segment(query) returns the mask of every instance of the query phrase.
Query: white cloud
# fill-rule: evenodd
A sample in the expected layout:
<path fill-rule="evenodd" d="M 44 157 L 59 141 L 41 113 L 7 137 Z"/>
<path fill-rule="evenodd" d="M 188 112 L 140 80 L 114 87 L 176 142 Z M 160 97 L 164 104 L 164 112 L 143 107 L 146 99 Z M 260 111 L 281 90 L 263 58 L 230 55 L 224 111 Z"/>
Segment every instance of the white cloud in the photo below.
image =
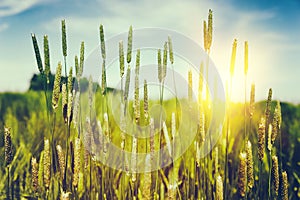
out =
<path fill-rule="evenodd" d="M 4 31 L 10 26 L 6 23 L 2 23 L 4 24 L 0 24 L 0 32 Z"/>
<path fill-rule="evenodd" d="M 22 12 L 38 4 L 43 2 L 43 0 L 2 0 L 0 3 L 0 17 L 9 16 L 17 14 Z"/>

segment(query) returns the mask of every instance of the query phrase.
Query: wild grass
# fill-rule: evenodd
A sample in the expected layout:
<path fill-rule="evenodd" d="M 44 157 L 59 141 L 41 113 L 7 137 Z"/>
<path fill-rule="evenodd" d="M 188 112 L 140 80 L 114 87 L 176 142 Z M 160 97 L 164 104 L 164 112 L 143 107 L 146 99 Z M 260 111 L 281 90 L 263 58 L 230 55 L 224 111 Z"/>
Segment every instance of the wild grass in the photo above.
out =
<path fill-rule="evenodd" d="M 121 89 L 118 95 L 120 106 L 118 113 L 120 120 L 120 127 L 116 122 L 108 103 L 112 98 L 116 98 L 108 89 L 106 71 L 106 54 L 104 26 L 100 25 L 99 29 L 102 65 L 101 84 L 96 84 L 90 77 L 87 92 L 80 89 L 84 69 L 85 55 L 84 41 L 80 47 L 80 57 L 75 56 L 75 77 L 71 66 L 67 77 L 67 47 L 66 22 L 62 19 L 62 47 L 65 71 L 65 79 L 62 75 L 62 63 L 58 62 L 52 91 L 49 90 L 50 59 L 48 37 L 44 36 L 44 66 L 42 61 L 36 36 L 31 35 L 39 72 L 42 76 L 45 100 L 39 107 L 44 109 L 31 111 L 27 126 L 34 124 L 29 132 L 33 132 L 32 137 L 40 136 L 44 142 L 35 141 L 30 148 L 19 147 L 16 139 L 12 146 L 12 137 L 22 133 L 17 131 L 12 133 L 10 128 L 4 128 L 4 143 L 6 174 L 2 177 L 6 180 L 4 186 L 0 184 L 0 189 L 5 188 L 5 197 L 9 199 L 21 197 L 40 199 L 185 199 L 266 199 L 296 197 L 289 189 L 289 179 L 296 180 L 295 176 L 284 162 L 287 156 L 283 154 L 282 144 L 284 140 L 282 129 L 283 120 L 280 102 L 272 103 L 272 89 L 269 90 L 266 105 L 255 104 L 255 85 L 251 85 L 250 98 L 247 102 L 247 85 L 248 63 L 248 42 L 245 42 L 244 66 L 245 86 L 245 102 L 240 106 L 235 105 L 231 100 L 236 55 L 238 41 L 234 39 L 229 70 L 230 82 L 227 92 L 227 107 L 223 130 L 213 128 L 222 135 L 217 146 L 212 146 L 212 140 L 208 131 L 211 113 L 210 107 L 213 103 L 209 96 L 207 86 L 204 82 L 204 72 L 208 81 L 209 56 L 212 49 L 213 23 L 213 13 L 209 9 L 208 22 L 204 21 L 204 48 L 207 54 L 207 60 L 200 63 L 200 76 L 194 80 L 192 70 L 187 73 L 188 85 L 187 98 L 164 100 L 165 78 L 172 75 L 174 87 L 177 88 L 174 74 L 167 74 L 167 69 L 170 64 L 173 70 L 176 57 L 174 53 L 172 40 L 169 35 L 162 49 L 157 49 L 157 79 L 160 84 L 158 101 L 150 99 L 147 80 L 140 80 L 140 64 L 143 53 L 139 50 L 133 52 L 134 30 L 129 26 L 126 58 L 127 66 L 125 60 L 123 41 L 119 41 L 119 56 Z M 189 132 L 197 133 L 187 151 L 177 158 L 189 136 Z M 112 159 L 120 159 L 118 169 L 114 169 L 99 161 L 99 155 L 101 160 Z M 179 101 L 187 102 L 190 115 L 183 119 Z M 161 106 L 157 119 L 152 116 L 149 110 L 154 103 Z M 171 158 L 172 164 L 157 169 L 155 161 L 164 163 L 166 158 Z M 122 156 L 108 150 L 109 144 L 121 148 Z M 134 101 L 129 98 L 130 80 L 134 80 Z M 198 83 L 198 99 L 194 102 L 192 87 Z M 17 121 L 11 113 L 5 117 L 6 122 Z M 167 148 L 167 156 L 155 153 L 163 147 Z M 197 127 L 193 127 L 190 122 L 194 116 L 197 116 Z M 203 157 L 200 147 L 209 150 L 209 154 Z M 148 153 L 144 160 L 139 160 L 138 153 Z M 142 161 L 145 172 L 138 172 L 138 167 Z M 143 82 L 143 98 L 140 93 L 140 82 Z M 137 133 L 148 135 L 146 139 L 139 138 Z M 135 66 L 134 77 L 131 77 L 131 66 Z M 166 117 L 164 121 L 162 107 L 166 108 Z M 33 118 L 35 112 L 40 118 Z M 136 54 L 135 65 L 132 58 Z M 17 195 L 15 190 L 23 192 Z M 126 116 L 131 116 L 132 122 Z M 183 126 L 183 132 L 178 128 Z M 37 125 L 44 125 L 40 129 Z M 147 125 L 147 129 L 140 128 Z M 17 151 L 13 152 L 14 145 Z"/>

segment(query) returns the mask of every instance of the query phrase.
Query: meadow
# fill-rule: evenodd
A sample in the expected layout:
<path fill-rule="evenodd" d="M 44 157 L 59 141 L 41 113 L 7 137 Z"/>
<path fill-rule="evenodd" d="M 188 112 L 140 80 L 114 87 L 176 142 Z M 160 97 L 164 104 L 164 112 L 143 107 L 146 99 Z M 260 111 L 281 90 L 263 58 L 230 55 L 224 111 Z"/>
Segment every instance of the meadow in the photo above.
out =
<path fill-rule="evenodd" d="M 129 28 L 126 50 L 121 40 L 118 49 L 119 74 L 121 89 L 109 88 L 106 73 L 106 50 L 103 24 L 99 28 L 99 58 L 102 74 L 99 84 L 88 77 L 83 77 L 85 58 L 85 43 L 81 43 L 78 56 L 74 56 L 74 63 L 68 64 L 66 60 L 68 54 L 66 21 L 62 20 L 61 24 L 63 61 L 57 64 L 55 73 L 51 74 L 48 35 L 43 37 L 42 52 L 36 34 L 31 35 L 38 73 L 33 76 L 29 90 L 24 93 L 0 93 L 0 178 L 0 197 L 8 199 L 219 199 L 300 199 L 300 106 L 272 99 L 272 87 L 266 93 L 266 101 L 255 102 L 255 88 L 260 86 L 251 84 L 250 98 L 241 103 L 231 102 L 232 87 L 231 80 L 226 88 L 226 110 L 222 128 L 211 125 L 212 108 L 218 109 L 220 99 L 212 99 L 208 93 L 207 73 L 207 62 L 200 63 L 200 73 L 193 76 L 192 71 L 187 71 L 187 96 L 164 99 L 165 80 L 168 75 L 174 78 L 174 74 L 168 74 L 167 70 L 176 60 L 172 47 L 172 38 L 167 36 L 167 40 L 157 52 L 157 68 L 153 70 L 157 76 L 159 87 L 159 100 L 150 99 L 147 80 L 140 80 L 140 61 L 143 50 L 133 51 L 134 29 Z M 213 15 L 210 9 L 207 20 L 203 22 L 204 43 L 203 47 L 209 59 L 213 37 Z M 234 77 L 237 41 L 233 40 L 231 61 L 229 65 L 230 78 Z M 244 69 L 245 87 L 247 87 L 248 61 L 248 42 L 244 42 Z M 214 146 L 212 139 L 211 132 L 220 136 Z M 196 85 L 198 97 L 193 99 L 192 89 Z M 155 104 L 160 106 L 157 112 L 150 111 Z M 111 151 L 112 146 L 118 148 L 119 152 Z M 134 94 L 134 98 L 129 97 L 130 91 Z M 184 114 L 187 109 L 190 115 Z M 110 102 L 115 103 L 112 108 Z"/>

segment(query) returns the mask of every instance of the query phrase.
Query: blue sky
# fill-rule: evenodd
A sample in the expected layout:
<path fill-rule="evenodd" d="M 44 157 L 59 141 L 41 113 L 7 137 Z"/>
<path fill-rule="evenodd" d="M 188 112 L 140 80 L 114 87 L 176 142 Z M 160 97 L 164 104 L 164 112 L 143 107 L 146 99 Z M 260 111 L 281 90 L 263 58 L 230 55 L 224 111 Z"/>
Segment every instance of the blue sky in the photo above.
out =
<path fill-rule="evenodd" d="M 234 38 L 238 38 L 238 44 L 235 77 L 233 83 L 234 94 L 232 99 L 240 101 L 243 93 L 243 44 L 245 40 L 249 40 L 249 72 L 248 83 L 255 82 L 257 90 L 257 99 L 264 99 L 267 95 L 268 88 L 272 87 L 276 99 L 300 103 L 300 92 L 297 88 L 300 84 L 300 1 L 296 0 L 279 1 L 259 0 L 246 1 L 234 0 L 195 0 L 185 1 L 169 0 L 161 1 L 131 0 L 125 1 L 117 0 L 107 1 L 67 0 L 63 1 L 57 0 L 0 0 L 0 66 L 2 73 L 0 73 L 0 91 L 26 91 L 29 86 L 29 80 L 37 70 L 31 42 L 30 33 L 36 33 L 41 49 L 43 34 L 49 34 L 52 72 L 55 69 L 57 62 L 62 60 L 60 26 L 60 19 L 66 19 L 67 23 L 68 49 L 68 64 L 73 65 L 74 55 L 79 53 L 80 42 L 85 40 L 87 56 L 98 44 L 98 28 L 100 23 L 104 23 L 106 38 L 127 30 L 131 24 L 134 28 L 155 27 L 166 28 L 181 32 L 203 46 L 202 21 L 207 18 L 208 9 L 212 9 L 214 13 L 214 32 L 211 57 L 217 67 L 224 82 L 228 76 L 232 42 Z"/>

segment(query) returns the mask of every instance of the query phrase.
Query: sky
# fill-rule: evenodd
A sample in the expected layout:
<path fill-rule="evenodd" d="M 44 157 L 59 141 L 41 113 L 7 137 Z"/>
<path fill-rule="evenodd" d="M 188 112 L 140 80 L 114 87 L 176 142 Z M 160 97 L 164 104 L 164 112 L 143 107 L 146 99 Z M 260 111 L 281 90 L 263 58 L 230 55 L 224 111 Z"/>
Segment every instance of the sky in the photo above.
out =
<path fill-rule="evenodd" d="M 207 19 L 209 9 L 213 9 L 213 37 L 212 48 L 210 56 L 220 74 L 224 85 L 228 79 L 232 42 L 236 38 L 238 42 L 235 75 L 233 79 L 233 101 L 243 101 L 244 87 L 243 61 L 244 49 L 244 40 L 249 42 L 249 71 L 247 79 L 247 93 L 249 92 L 251 83 L 256 83 L 256 99 L 260 100 L 267 98 L 268 89 L 272 87 L 274 99 L 296 103 L 300 103 L 300 92 L 298 88 L 300 81 L 300 0 L 294 0 L 253 0 L 249 1 L 231 0 L 191 0 L 187 1 L 171 0 L 160 1 L 156 0 L 149 1 L 145 0 L 113 0 L 109 1 L 97 0 L 0 0 L 0 72 L 0 92 L 10 91 L 17 92 L 25 92 L 29 87 L 29 81 L 34 73 L 38 73 L 30 34 L 35 32 L 42 52 L 43 35 L 47 34 L 49 38 L 51 68 L 54 72 L 58 62 L 63 60 L 61 45 L 61 35 L 60 24 L 62 19 L 66 19 L 67 27 L 68 55 L 67 60 L 68 66 L 73 65 L 74 55 L 78 55 L 81 41 L 85 42 L 87 56 L 99 45 L 99 38 L 98 29 L 100 24 L 105 25 L 105 38 L 110 38 L 117 34 L 128 31 L 128 27 L 132 25 L 135 30 L 147 27 L 159 27 L 173 30 L 185 35 L 203 47 L 203 20 Z"/>

